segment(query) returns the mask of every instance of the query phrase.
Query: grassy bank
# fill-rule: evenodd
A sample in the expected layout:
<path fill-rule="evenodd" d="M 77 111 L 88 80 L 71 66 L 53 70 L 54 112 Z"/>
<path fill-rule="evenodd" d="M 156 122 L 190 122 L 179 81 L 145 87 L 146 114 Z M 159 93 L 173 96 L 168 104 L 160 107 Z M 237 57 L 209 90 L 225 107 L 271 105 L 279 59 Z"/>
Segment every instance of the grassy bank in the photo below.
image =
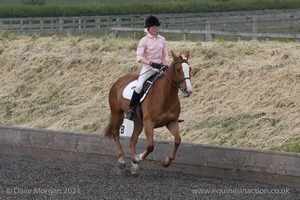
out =
<path fill-rule="evenodd" d="M 298 43 L 266 42 L 249 41 L 235 42 L 220 41 L 207 43 L 197 42 L 174 42 L 168 41 L 168 48 L 178 53 L 190 50 L 191 54 L 190 63 L 192 67 L 192 79 L 194 91 L 191 97 L 187 98 L 180 97 L 182 108 L 181 118 L 187 120 L 179 126 L 183 141 L 211 144 L 292 151 L 299 151 L 300 111 L 300 48 Z M 138 41 L 129 39 L 120 39 L 114 40 L 107 37 L 100 38 L 65 36 L 42 37 L 36 36 L 24 36 L 3 32 L 0 35 L 0 85 L 0 124 L 61 130 L 101 133 L 108 121 L 109 109 L 107 97 L 109 88 L 116 79 L 125 74 L 139 72 L 140 66 L 135 63 L 134 54 Z M 155 139 L 173 139 L 165 128 L 155 130 Z"/>

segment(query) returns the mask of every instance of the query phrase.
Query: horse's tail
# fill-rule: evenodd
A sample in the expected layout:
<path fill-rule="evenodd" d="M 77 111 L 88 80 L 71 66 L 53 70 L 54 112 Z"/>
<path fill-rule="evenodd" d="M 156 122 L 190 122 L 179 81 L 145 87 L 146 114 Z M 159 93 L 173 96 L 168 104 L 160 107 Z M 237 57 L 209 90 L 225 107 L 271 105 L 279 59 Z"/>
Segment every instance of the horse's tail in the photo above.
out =
<path fill-rule="evenodd" d="M 112 127 L 113 123 L 112 125 L 112 119 L 110 115 L 110 120 L 104 131 L 104 136 L 107 137 L 112 138 L 113 136 Z"/>

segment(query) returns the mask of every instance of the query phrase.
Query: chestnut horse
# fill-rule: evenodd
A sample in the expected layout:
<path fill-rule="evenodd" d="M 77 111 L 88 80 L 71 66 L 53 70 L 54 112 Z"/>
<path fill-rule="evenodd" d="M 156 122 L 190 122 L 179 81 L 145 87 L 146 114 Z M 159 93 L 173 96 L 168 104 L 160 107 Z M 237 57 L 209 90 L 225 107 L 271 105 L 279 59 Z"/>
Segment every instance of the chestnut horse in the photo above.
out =
<path fill-rule="evenodd" d="M 190 77 L 190 73 L 191 69 L 188 63 L 189 53 L 188 51 L 183 55 L 176 56 L 173 51 L 171 51 L 173 60 L 165 75 L 162 76 L 155 81 L 149 91 L 141 106 L 143 112 L 143 116 L 142 118 L 136 108 L 134 119 L 134 130 L 130 139 L 130 146 L 132 157 L 132 166 L 131 171 L 134 175 L 138 173 L 138 163 L 145 159 L 154 149 L 153 134 L 155 128 L 166 126 L 174 137 L 175 144 L 171 153 L 162 161 L 162 164 L 165 168 L 169 166 L 171 162 L 175 158 L 176 152 L 181 142 L 178 120 L 181 111 L 178 93 L 180 89 L 187 98 L 192 92 L 192 87 Z M 118 161 L 120 169 L 125 167 L 124 153 L 121 146 L 119 130 L 124 118 L 124 112 L 127 113 L 129 109 L 129 100 L 123 98 L 122 93 L 127 84 L 139 77 L 136 75 L 125 75 L 117 80 L 112 86 L 109 92 L 109 103 L 111 111 L 110 121 L 105 130 L 105 136 L 114 138 L 117 146 L 119 158 Z M 136 146 L 139 136 L 144 126 L 144 129 L 147 141 L 147 147 L 145 152 L 137 155 L 136 152 Z"/>

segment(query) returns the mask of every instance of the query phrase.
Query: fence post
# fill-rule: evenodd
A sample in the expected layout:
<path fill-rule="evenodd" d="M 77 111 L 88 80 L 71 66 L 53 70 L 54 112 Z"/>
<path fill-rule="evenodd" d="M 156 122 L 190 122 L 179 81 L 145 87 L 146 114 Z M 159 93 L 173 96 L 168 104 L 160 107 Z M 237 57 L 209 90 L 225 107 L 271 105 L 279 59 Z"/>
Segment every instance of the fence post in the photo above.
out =
<path fill-rule="evenodd" d="M 119 16 L 117 19 L 117 27 L 120 27 L 121 25 L 121 18 Z"/>
<path fill-rule="evenodd" d="M 83 18 L 83 30 L 86 31 L 86 18 Z"/>
<path fill-rule="evenodd" d="M 111 31 L 111 35 L 113 39 L 116 39 L 119 35 L 119 31 L 118 30 L 110 29 Z"/>
<path fill-rule="evenodd" d="M 131 18 L 131 27 L 135 27 L 136 26 L 137 16 L 135 16 Z M 135 30 L 133 34 L 134 40 L 137 36 L 137 32 Z"/>
<path fill-rule="evenodd" d="M 295 15 L 291 15 L 289 19 L 289 23 L 290 27 L 288 27 L 293 29 L 295 24 L 294 21 L 295 23 L 294 16 Z"/>
<path fill-rule="evenodd" d="M 118 37 L 118 31 L 116 30 L 112 30 L 111 35 L 112 33 L 112 38 L 115 39 Z"/>
<path fill-rule="evenodd" d="M 54 24 L 56 23 L 53 23 L 53 19 L 51 19 L 51 28 L 49 29 L 53 30 L 54 28 Z"/>
<path fill-rule="evenodd" d="M 211 30 L 211 25 L 210 20 L 205 20 L 205 32 L 206 30 L 205 36 L 205 40 L 206 42 L 211 41 L 212 41 Z"/>
<path fill-rule="evenodd" d="M 24 28 L 24 22 L 22 18 L 20 21 L 20 24 L 21 28 L 20 32 L 23 32 Z M 0 23 L 1 25 L 1 21 Z"/>
<path fill-rule="evenodd" d="M 78 30 L 80 31 L 82 28 L 81 24 L 82 22 L 81 18 L 79 18 L 78 21 Z"/>
<path fill-rule="evenodd" d="M 62 31 L 63 30 L 63 26 L 64 20 L 63 19 L 59 19 L 59 30 Z"/>
<path fill-rule="evenodd" d="M 183 39 L 185 42 L 187 34 L 187 33 L 183 33 Z"/>
<path fill-rule="evenodd" d="M 257 36 L 255 35 L 257 32 L 257 21 L 254 17 L 252 20 L 252 34 L 253 32 L 252 38 L 253 40 L 257 40 Z"/>
<path fill-rule="evenodd" d="M 99 31 L 101 26 L 100 25 L 100 20 L 101 22 L 100 18 L 96 18 L 96 29 L 99 29 Z"/>
<path fill-rule="evenodd" d="M 29 33 L 32 34 L 32 23 L 33 19 L 31 18 L 30 17 L 28 25 L 29 27 Z"/>
<path fill-rule="evenodd" d="M 43 30 L 44 28 L 44 23 L 42 22 L 44 22 L 41 18 L 40 20 L 40 30 Z"/>

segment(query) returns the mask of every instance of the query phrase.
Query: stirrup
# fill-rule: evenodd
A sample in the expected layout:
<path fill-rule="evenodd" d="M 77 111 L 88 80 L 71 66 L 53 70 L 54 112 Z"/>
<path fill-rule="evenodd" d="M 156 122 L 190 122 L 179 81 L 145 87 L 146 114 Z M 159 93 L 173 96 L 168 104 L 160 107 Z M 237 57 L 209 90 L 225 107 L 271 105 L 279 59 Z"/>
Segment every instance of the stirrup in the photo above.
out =
<path fill-rule="evenodd" d="M 126 119 L 131 120 L 133 120 L 134 115 L 134 111 L 133 110 L 129 110 L 127 114 L 126 115 Z"/>

